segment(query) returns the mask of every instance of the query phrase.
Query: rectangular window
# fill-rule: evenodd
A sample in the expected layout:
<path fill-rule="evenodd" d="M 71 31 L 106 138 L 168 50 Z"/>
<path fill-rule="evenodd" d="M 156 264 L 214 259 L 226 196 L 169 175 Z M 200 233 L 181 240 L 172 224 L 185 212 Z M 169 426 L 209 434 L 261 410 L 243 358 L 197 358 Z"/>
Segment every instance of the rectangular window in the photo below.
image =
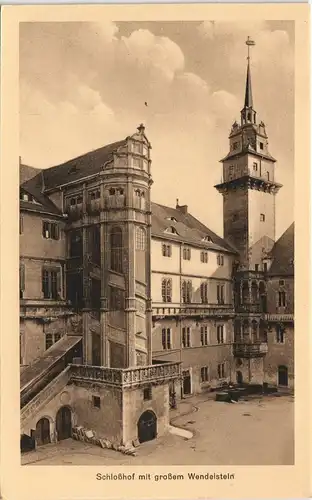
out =
<path fill-rule="evenodd" d="M 152 387 L 150 386 L 143 389 L 143 397 L 144 401 L 150 401 L 152 398 Z"/>
<path fill-rule="evenodd" d="M 42 232 L 43 237 L 46 239 L 51 239 L 58 240 L 59 238 L 59 227 L 57 223 L 47 221 L 43 221 Z"/>
<path fill-rule="evenodd" d="M 217 285 L 217 300 L 218 304 L 224 304 L 224 285 Z"/>
<path fill-rule="evenodd" d="M 267 180 L 270 181 L 270 174 L 267 170 Z"/>
<path fill-rule="evenodd" d="M 171 329 L 169 328 L 163 328 L 162 331 L 162 346 L 164 350 L 168 350 L 171 349 Z"/>
<path fill-rule="evenodd" d="M 45 334 L 45 347 L 46 351 L 48 349 L 63 337 L 62 336 L 61 334 Z"/>
<path fill-rule="evenodd" d="M 285 307 L 286 305 L 286 295 L 284 291 L 279 291 L 278 294 L 278 299 L 279 307 Z"/>
<path fill-rule="evenodd" d="M 206 326 L 202 326 L 200 331 L 201 333 L 201 345 L 203 346 L 207 346 L 209 342 L 208 335 L 208 327 Z"/>
<path fill-rule="evenodd" d="M 62 295 L 61 290 L 61 269 L 53 269 L 43 268 L 42 273 L 42 289 L 43 295 L 45 299 L 52 299 L 56 300 L 61 298 Z"/>
<path fill-rule="evenodd" d="M 191 345 L 190 340 L 190 336 L 191 332 L 190 327 L 183 327 L 182 330 L 182 346 L 183 348 L 190 347 Z"/>
<path fill-rule="evenodd" d="M 143 159 L 141 158 L 133 158 L 133 164 L 134 168 L 144 169 L 143 168 Z"/>
<path fill-rule="evenodd" d="M 255 271 L 259 271 L 259 264 L 255 264 Z"/>
<path fill-rule="evenodd" d="M 201 301 L 203 304 L 207 304 L 208 302 L 208 284 L 206 283 L 201 283 L 200 287 L 200 291 Z"/>
<path fill-rule="evenodd" d="M 19 274 L 20 292 L 20 300 L 21 298 L 22 300 L 25 289 L 25 268 L 24 264 L 21 264 L 19 268 Z"/>
<path fill-rule="evenodd" d="M 94 191 L 90 191 L 89 193 L 89 197 L 90 201 L 91 201 L 95 200 L 100 199 L 100 190 L 96 190 Z"/>
<path fill-rule="evenodd" d="M 233 148 L 234 150 L 238 149 L 239 145 L 239 143 L 238 142 L 234 142 L 233 144 Z"/>
<path fill-rule="evenodd" d="M 276 325 L 276 343 L 284 344 L 285 342 L 285 330 L 280 325 Z"/>
<path fill-rule="evenodd" d="M 263 268 L 264 272 L 267 272 L 267 263 L 265 263 L 267 262 L 263 263 Z"/>
<path fill-rule="evenodd" d="M 218 325 L 217 328 L 217 343 L 219 344 L 223 344 L 224 342 L 224 325 Z"/>
<path fill-rule="evenodd" d="M 260 214 L 260 221 L 263 222 L 265 221 L 265 214 Z"/>
<path fill-rule="evenodd" d="M 202 251 L 200 254 L 200 261 L 203 263 L 208 263 L 208 252 Z"/>
<path fill-rule="evenodd" d="M 170 278 L 168 279 L 163 279 L 162 282 L 162 298 L 163 302 L 168 303 L 172 302 L 172 279 Z"/>
<path fill-rule="evenodd" d="M 117 287 L 110 286 L 109 289 L 109 307 L 111 311 L 117 311 L 124 310 L 124 305 L 125 307 L 124 300 L 124 291 L 121 289 Z"/>
<path fill-rule="evenodd" d="M 190 281 L 183 281 L 182 284 L 182 302 L 185 303 L 191 303 L 192 299 L 192 281 L 188 280 Z"/>
<path fill-rule="evenodd" d="M 217 256 L 217 263 L 219 266 L 223 266 L 224 264 L 224 256 L 220 254 L 218 255 Z"/>
<path fill-rule="evenodd" d="M 225 363 L 220 363 L 222 364 L 218 364 L 218 378 L 221 379 L 225 378 L 226 374 L 225 376 Z"/>
<path fill-rule="evenodd" d="M 285 285 L 285 281 L 283 280 L 279 280 L 279 286 L 284 286 Z"/>
<path fill-rule="evenodd" d="M 172 253 L 172 249 L 171 245 L 163 244 L 162 245 L 162 255 L 165 257 L 171 257 Z"/>
<path fill-rule="evenodd" d="M 183 260 L 191 260 L 191 249 L 189 248 L 183 248 Z"/>
<path fill-rule="evenodd" d="M 201 382 L 207 382 L 209 379 L 209 373 L 208 368 L 206 365 L 205 367 L 201 367 Z"/>
<path fill-rule="evenodd" d="M 253 170 L 256 172 L 258 169 L 258 165 L 255 161 L 253 164 Z"/>
<path fill-rule="evenodd" d="M 259 145 L 260 145 L 260 149 L 263 150 L 264 149 L 264 145 L 263 142 L 260 142 Z"/>
<path fill-rule="evenodd" d="M 141 154 L 142 152 L 142 143 L 138 142 L 134 142 L 133 145 L 133 152 L 137 154 Z"/>
<path fill-rule="evenodd" d="M 96 408 L 100 409 L 101 405 L 101 398 L 98 396 L 92 396 L 92 405 L 95 409 Z"/>

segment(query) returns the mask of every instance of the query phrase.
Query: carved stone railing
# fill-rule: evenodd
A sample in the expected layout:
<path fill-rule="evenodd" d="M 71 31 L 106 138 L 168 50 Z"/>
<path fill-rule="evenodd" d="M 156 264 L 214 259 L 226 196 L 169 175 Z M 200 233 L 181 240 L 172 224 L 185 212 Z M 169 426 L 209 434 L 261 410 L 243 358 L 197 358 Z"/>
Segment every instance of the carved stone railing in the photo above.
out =
<path fill-rule="evenodd" d="M 176 307 L 166 304 L 166 307 L 153 307 L 152 313 L 155 320 L 160 319 L 164 317 L 179 317 L 183 316 L 200 317 L 223 317 L 230 316 L 230 317 L 234 315 L 234 309 L 233 305 L 229 304 L 221 305 L 206 305 L 190 304 L 180 307 Z"/>
<path fill-rule="evenodd" d="M 165 363 L 167 364 L 153 365 L 142 367 L 137 367 L 124 369 L 99 367 L 84 365 L 71 365 L 71 379 L 78 381 L 80 380 L 101 382 L 110 385 L 118 386 L 123 388 L 130 387 L 147 383 L 153 383 L 162 382 L 179 378 L 181 374 L 180 363 Z"/>
<path fill-rule="evenodd" d="M 265 355 L 268 351 L 268 344 L 265 342 L 258 341 L 260 342 L 249 343 L 245 342 L 235 342 L 233 345 L 233 355 L 236 357 L 246 358 L 261 357 Z"/>
<path fill-rule="evenodd" d="M 55 378 L 44 388 L 27 404 L 21 409 L 21 423 L 25 422 L 32 414 L 39 411 L 40 407 L 46 404 L 68 383 L 70 376 L 71 366 L 69 366 L 64 370 Z"/>
<path fill-rule="evenodd" d="M 264 312 L 261 304 L 242 304 L 237 307 L 237 312 L 240 313 L 260 313 L 260 314 Z"/>
<path fill-rule="evenodd" d="M 265 320 L 269 322 L 294 322 L 294 314 L 284 314 L 272 313 L 268 313 L 270 314 L 265 314 Z"/>

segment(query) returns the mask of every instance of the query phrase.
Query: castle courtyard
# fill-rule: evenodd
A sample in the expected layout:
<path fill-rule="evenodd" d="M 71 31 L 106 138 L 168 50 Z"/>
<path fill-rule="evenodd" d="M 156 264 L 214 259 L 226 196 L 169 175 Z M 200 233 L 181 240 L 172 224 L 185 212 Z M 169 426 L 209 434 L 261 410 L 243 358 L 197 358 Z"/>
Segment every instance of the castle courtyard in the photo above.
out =
<path fill-rule="evenodd" d="M 202 394 L 182 401 L 177 409 L 171 412 L 171 425 L 189 430 L 194 434 L 189 440 L 174 434 L 168 434 L 156 440 L 141 444 L 137 450 L 137 456 L 130 457 L 112 450 L 105 449 L 70 439 L 55 444 L 42 446 L 35 451 L 22 456 L 22 465 L 100 465 L 104 466 L 145 465 L 261 465 L 290 465 L 294 463 L 294 399 L 292 395 L 256 397 L 234 404 L 215 402 L 213 394 Z"/>

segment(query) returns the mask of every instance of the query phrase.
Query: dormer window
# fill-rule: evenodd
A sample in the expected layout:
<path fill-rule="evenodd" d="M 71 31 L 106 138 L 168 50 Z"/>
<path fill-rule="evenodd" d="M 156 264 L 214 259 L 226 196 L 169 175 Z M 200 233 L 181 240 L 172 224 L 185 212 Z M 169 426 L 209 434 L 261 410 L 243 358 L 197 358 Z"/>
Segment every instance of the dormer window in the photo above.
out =
<path fill-rule="evenodd" d="M 173 222 L 177 223 L 177 219 L 174 217 L 167 217 L 167 220 L 169 220 Z"/>
<path fill-rule="evenodd" d="M 239 145 L 239 143 L 238 142 L 234 142 L 233 145 L 233 150 L 234 150 L 238 149 Z"/>
<path fill-rule="evenodd" d="M 175 228 L 171 226 L 172 227 L 168 227 L 165 231 L 167 233 L 178 234 L 176 229 Z"/>
<path fill-rule="evenodd" d="M 35 203 L 39 204 L 39 203 L 31 194 L 24 191 L 21 191 L 20 194 L 20 200 L 23 201 L 33 203 Z"/>
<path fill-rule="evenodd" d="M 77 167 L 78 166 L 74 165 L 69 169 L 69 173 L 68 171 L 69 174 L 76 173 L 77 171 Z"/>
<path fill-rule="evenodd" d="M 259 145 L 261 150 L 265 149 L 264 148 L 264 146 L 263 142 L 260 142 Z"/>
<path fill-rule="evenodd" d="M 254 162 L 253 165 L 253 169 L 256 173 L 258 169 L 258 165 L 257 162 Z"/>
<path fill-rule="evenodd" d="M 265 214 L 260 214 L 260 221 L 263 222 L 265 221 Z"/>
<path fill-rule="evenodd" d="M 211 237 L 207 235 L 207 237 L 206 235 L 203 239 L 204 242 L 212 242 L 212 238 Z"/>

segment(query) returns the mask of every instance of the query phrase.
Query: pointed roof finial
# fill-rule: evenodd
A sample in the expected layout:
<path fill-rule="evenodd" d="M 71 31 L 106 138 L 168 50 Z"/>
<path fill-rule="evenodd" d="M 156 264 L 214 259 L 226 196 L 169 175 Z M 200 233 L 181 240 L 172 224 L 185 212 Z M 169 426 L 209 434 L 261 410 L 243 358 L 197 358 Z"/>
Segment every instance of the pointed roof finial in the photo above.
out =
<path fill-rule="evenodd" d="M 252 89 L 251 82 L 250 61 L 250 47 L 255 45 L 255 43 L 248 35 L 246 42 L 245 42 L 248 48 L 248 52 L 247 59 L 248 63 L 247 64 L 247 74 L 246 81 L 245 96 L 245 100 L 244 107 L 247 108 L 252 108 L 253 106 Z"/>
<path fill-rule="evenodd" d="M 142 122 L 137 128 L 137 129 L 139 132 L 139 133 L 143 135 L 145 131 L 145 127 Z"/>

